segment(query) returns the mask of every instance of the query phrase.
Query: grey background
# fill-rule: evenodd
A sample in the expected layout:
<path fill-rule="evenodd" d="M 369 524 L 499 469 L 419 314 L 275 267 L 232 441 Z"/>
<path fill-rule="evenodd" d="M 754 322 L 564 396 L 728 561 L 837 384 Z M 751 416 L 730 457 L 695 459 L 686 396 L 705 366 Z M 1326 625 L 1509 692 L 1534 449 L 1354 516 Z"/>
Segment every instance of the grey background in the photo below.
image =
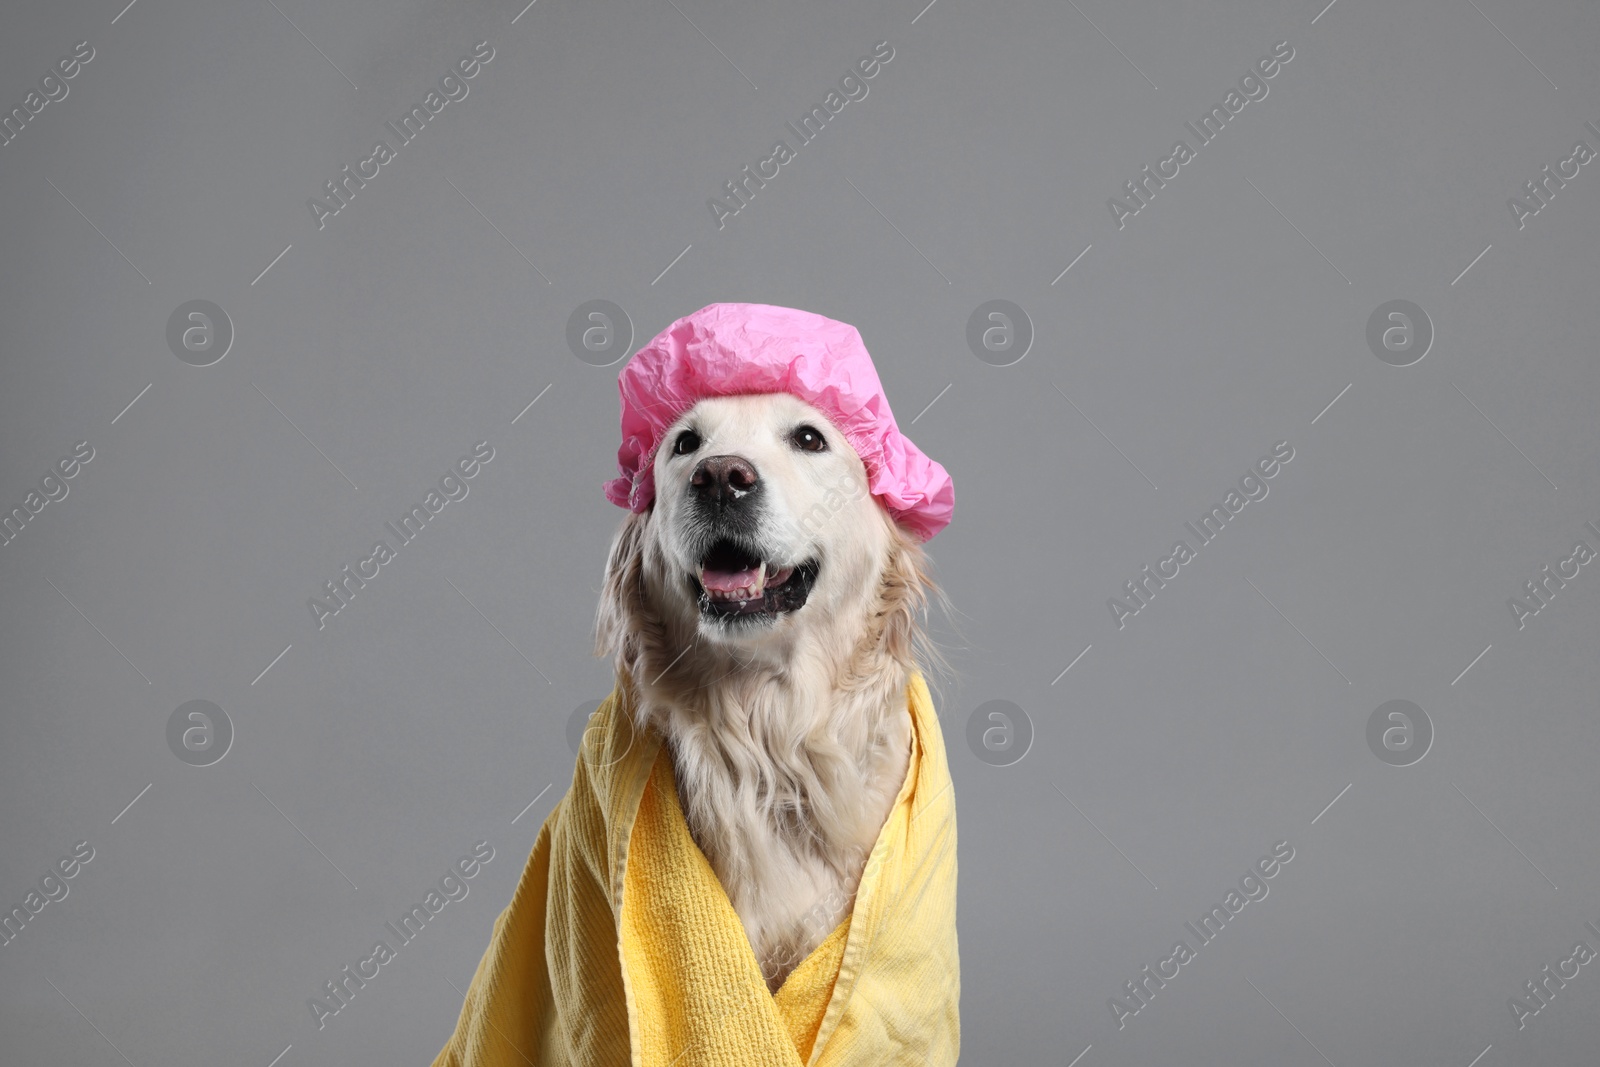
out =
<path fill-rule="evenodd" d="M 606 541 L 621 516 L 600 494 L 616 449 L 615 375 L 566 349 L 567 316 L 593 298 L 626 308 L 639 346 L 677 316 L 725 299 L 801 306 L 859 326 L 909 436 L 955 476 L 956 520 L 930 546 L 963 636 L 941 629 L 959 676 L 939 704 L 959 803 L 963 1047 L 969 1063 L 1579 1064 L 1600 1046 L 1600 963 L 1586 967 L 1519 1033 L 1507 1001 L 1600 923 L 1595 642 L 1600 580 L 1587 567 L 1520 631 L 1506 601 L 1600 522 L 1594 286 L 1600 175 L 1589 165 L 1520 230 L 1505 202 L 1600 122 L 1600 15 L 1591 4 L 1476 1 L 1185 4 L 903 3 L 792 5 L 670 0 L 624 5 L 137 1 L 10 8 L 0 38 L 0 103 L 9 110 L 80 39 L 97 55 L 0 155 L 0 502 L 9 510 L 80 439 L 96 457 L 0 554 L 0 902 L 10 909 L 80 839 L 96 856 L 0 955 L 0 1023 L 9 1063 L 427 1063 L 450 1034 L 469 978 L 544 818 L 571 778 L 567 718 L 610 686 L 589 638 Z M 306 1002 L 479 839 L 497 851 L 471 885 L 319 1032 Z M 1280 439 L 1296 451 L 1270 488 L 1120 631 L 1105 604 Z M 1282 39 L 1296 51 L 1269 88 L 1120 231 L 1105 204 Z M 705 204 L 882 39 L 895 51 L 869 88 L 719 232 Z M 481 439 L 496 458 L 322 631 L 305 605 Z M 320 232 L 305 204 L 482 39 L 496 58 Z M 1296 858 L 1120 1031 L 1107 1004 L 1280 839 Z M 1032 720 L 1032 750 L 1011 767 L 982 763 L 965 743 L 968 714 L 993 699 L 1014 700 Z M 1397 369 L 1366 347 L 1367 316 L 1393 298 L 1420 304 L 1436 329 L 1427 358 Z M 225 359 L 197 369 L 166 347 L 167 316 L 194 298 L 223 306 L 237 334 Z M 996 297 L 1022 306 L 1036 334 L 1025 360 L 995 368 L 966 348 L 968 314 Z M 1393 698 L 1422 706 L 1436 734 L 1421 763 L 1389 767 L 1366 746 L 1366 719 Z M 235 738 L 220 763 L 192 767 L 167 749 L 168 716 L 197 698 L 224 708 Z"/>

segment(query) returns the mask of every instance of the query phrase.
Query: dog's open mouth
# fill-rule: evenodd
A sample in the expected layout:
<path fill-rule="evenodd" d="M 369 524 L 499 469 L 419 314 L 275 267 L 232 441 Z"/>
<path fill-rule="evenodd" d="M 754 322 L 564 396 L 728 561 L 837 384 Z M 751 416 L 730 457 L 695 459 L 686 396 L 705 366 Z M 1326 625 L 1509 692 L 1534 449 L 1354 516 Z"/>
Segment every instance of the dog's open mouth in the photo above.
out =
<path fill-rule="evenodd" d="M 737 543 L 724 539 L 714 543 L 701 561 L 697 575 L 689 577 L 703 616 L 714 618 L 771 617 L 803 607 L 818 573 L 816 560 L 781 566 L 763 559 Z"/>

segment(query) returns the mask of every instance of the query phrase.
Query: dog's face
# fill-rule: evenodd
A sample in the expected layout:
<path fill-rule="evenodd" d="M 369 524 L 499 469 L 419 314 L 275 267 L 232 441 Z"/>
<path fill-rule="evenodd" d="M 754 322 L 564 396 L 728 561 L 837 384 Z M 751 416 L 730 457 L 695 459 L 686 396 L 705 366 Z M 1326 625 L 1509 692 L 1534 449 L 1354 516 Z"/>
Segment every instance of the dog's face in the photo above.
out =
<path fill-rule="evenodd" d="M 666 431 L 654 459 L 655 502 L 644 533 L 647 593 L 668 622 L 692 623 L 701 641 L 748 646 L 775 642 L 863 609 L 874 597 L 895 537 L 892 519 L 868 492 L 864 465 L 846 439 L 818 409 L 791 395 L 778 393 L 702 399 Z"/>

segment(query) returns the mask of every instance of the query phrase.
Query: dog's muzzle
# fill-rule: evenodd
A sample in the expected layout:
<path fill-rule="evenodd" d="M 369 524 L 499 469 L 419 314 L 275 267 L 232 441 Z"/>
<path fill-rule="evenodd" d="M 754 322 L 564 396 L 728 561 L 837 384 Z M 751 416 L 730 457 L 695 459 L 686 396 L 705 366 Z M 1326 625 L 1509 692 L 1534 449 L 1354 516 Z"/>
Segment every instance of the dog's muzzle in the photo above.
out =
<path fill-rule="evenodd" d="M 788 564 L 771 559 L 756 546 L 764 503 L 764 486 L 752 462 L 738 455 L 718 455 L 702 459 L 691 475 L 689 487 L 695 515 L 714 536 L 689 579 L 703 617 L 718 619 L 768 619 L 804 606 L 819 569 L 816 560 Z"/>

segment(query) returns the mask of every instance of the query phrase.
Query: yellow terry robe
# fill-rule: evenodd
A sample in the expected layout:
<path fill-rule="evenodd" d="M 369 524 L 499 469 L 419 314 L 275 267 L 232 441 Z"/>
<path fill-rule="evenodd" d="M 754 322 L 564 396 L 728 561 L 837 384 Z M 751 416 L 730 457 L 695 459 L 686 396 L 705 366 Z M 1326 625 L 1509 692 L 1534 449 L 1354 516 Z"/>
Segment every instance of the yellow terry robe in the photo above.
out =
<path fill-rule="evenodd" d="M 690 834 L 677 797 L 670 754 L 655 732 L 635 730 L 623 686 L 604 702 L 591 721 L 569 791 L 542 827 L 510 905 L 502 912 L 471 983 L 456 1028 L 433 1067 L 822 1067 L 955 1064 L 959 1049 L 959 966 L 956 927 L 956 830 L 954 802 L 941 731 L 924 680 L 914 675 L 906 693 L 914 727 L 908 774 L 866 864 L 851 913 L 772 995 L 727 894 Z"/>

